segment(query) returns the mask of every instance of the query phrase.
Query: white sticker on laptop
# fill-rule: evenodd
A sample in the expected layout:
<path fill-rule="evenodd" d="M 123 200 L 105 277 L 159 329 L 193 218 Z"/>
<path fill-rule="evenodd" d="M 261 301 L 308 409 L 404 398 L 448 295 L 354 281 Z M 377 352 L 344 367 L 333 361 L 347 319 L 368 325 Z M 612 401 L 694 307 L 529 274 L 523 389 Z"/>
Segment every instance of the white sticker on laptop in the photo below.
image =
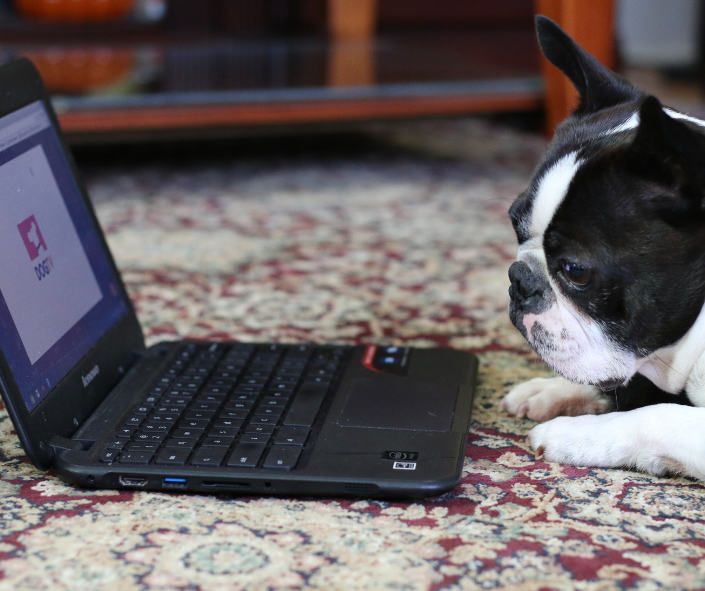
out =
<path fill-rule="evenodd" d="M 393 463 L 393 469 L 400 470 L 415 470 L 417 465 L 415 462 L 400 462 L 398 461 Z"/>

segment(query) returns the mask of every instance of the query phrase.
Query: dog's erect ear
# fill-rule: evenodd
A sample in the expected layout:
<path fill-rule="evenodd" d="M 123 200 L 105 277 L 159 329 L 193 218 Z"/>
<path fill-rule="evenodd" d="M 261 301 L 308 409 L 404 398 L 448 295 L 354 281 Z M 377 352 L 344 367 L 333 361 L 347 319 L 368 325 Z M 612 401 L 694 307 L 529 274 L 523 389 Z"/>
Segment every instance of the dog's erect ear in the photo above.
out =
<path fill-rule="evenodd" d="M 580 103 L 575 113 L 589 113 L 641 97 L 641 92 L 629 83 L 616 75 L 583 49 L 552 20 L 544 16 L 539 15 L 535 18 L 538 40 L 542 51 L 547 59 L 567 76 L 580 94 Z"/>
<path fill-rule="evenodd" d="M 651 161 L 650 167 L 657 162 L 661 168 L 677 163 L 681 166 L 689 168 L 698 175 L 703 175 L 703 163 L 705 159 L 705 136 L 690 128 L 688 124 L 669 115 L 663 108 L 659 100 L 653 96 L 648 96 L 642 103 L 639 109 L 639 123 L 636 135 L 631 145 L 631 150 L 641 158 Z"/>
<path fill-rule="evenodd" d="M 632 165 L 643 178 L 651 178 L 664 187 L 671 189 L 673 198 L 678 195 L 680 199 L 660 200 L 661 205 L 667 206 L 668 202 L 678 210 L 684 211 L 684 207 L 696 205 L 698 210 L 702 213 L 701 205 L 705 196 L 705 171 L 702 164 L 705 160 L 705 137 L 685 123 L 667 114 L 656 97 L 648 96 L 643 102 L 639 110 L 639 124 L 636 135 L 630 146 L 628 151 Z"/>

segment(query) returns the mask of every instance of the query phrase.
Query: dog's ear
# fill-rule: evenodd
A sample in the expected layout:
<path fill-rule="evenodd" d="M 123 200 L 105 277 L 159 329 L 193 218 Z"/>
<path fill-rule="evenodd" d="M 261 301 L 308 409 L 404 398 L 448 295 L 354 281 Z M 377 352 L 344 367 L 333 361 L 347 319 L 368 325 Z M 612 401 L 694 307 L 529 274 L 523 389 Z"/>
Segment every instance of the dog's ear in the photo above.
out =
<path fill-rule="evenodd" d="M 658 202 L 671 211 L 693 212 L 693 206 L 698 213 L 702 215 L 705 204 L 705 170 L 702 164 L 705 160 L 705 136 L 666 112 L 657 98 L 649 95 L 643 102 L 639 110 L 639 123 L 635 137 L 628 149 L 629 158 L 632 167 L 643 178 L 652 179 L 668 191 L 661 193 Z"/>
<path fill-rule="evenodd" d="M 553 21 L 545 16 L 538 15 L 535 20 L 539 45 L 546 58 L 569 78 L 579 93 L 580 103 L 575 113 L 579 114 L 592 112 L 641 97 L 641 92 L 629 83 L 619 77 L 584 50 Z"/>

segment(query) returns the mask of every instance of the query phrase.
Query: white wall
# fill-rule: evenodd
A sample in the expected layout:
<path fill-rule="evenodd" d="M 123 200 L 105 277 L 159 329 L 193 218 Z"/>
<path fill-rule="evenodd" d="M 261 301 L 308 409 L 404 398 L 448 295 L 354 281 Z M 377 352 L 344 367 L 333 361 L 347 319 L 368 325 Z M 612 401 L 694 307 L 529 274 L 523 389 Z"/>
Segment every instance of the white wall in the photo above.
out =
<path fill-rule="evenodd" d="M 622 57 L 627 65 L 642 66 L 687 66 L 693 63 L 697 56 L 697 37 L 700 18 L 700 9 L 701 3 L 697 0 L 618 0 L 616 8 L 616 18 L 617 36 Z"/>

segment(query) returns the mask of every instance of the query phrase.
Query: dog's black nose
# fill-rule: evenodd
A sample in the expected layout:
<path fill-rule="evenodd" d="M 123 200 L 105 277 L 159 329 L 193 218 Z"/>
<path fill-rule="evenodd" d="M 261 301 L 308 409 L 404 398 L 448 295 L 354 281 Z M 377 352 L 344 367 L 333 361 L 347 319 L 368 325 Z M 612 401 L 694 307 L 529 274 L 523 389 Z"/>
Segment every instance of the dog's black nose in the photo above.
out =
<path fill-rule="evenodd" d="M 531 311 L 538 311 L 545 302 L 544 297 L 550 287 L 546 279 L 532 272 L 529 266 L 525 262 L 519 261 L 512 264 L 509 269 L 509 278 L 511 282 L 509 290 L 509 294 L 513 302 L 526 312 Z"/>
<path fill-rule="evenodd" d="M 509 278 L 511 282 L 510 294 L 514 300 L 517 296 L 522 299 L 526 299 L 539 294 L 543 291 L 543 288 L 535 275 L 531 271 L 529 266 L 524 262 L 519 261 L 512 264 L 509 269 Z"/>

